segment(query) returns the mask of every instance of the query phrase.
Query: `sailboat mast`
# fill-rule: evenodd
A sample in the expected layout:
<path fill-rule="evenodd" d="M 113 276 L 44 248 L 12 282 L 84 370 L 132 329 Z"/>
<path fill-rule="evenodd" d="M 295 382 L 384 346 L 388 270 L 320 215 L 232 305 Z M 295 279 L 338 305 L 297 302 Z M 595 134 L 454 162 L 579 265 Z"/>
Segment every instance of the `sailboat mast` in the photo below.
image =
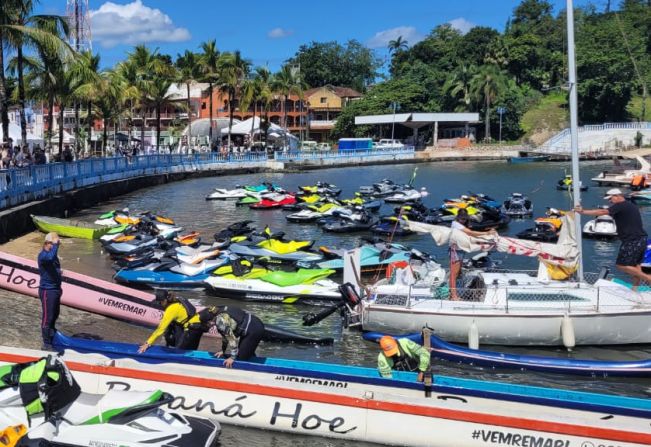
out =
<path fill-rule="evenodd" d="M 571 156 L 572 162 L 572 178 L 574 206 L 581 205 L 580 189 L 581 185 L 579 167 L 578 126 L 578 108 L 575 47 L 574 30 L 574 17 L 573 0 L 566 0 L 568 52 L 569 101 L 570 111 Z M 583 281 L 582 239 L 582 231 L 580 215 L 578 213 L 575 215 L 576 237 L 579 251 L 578 280 Z"/>

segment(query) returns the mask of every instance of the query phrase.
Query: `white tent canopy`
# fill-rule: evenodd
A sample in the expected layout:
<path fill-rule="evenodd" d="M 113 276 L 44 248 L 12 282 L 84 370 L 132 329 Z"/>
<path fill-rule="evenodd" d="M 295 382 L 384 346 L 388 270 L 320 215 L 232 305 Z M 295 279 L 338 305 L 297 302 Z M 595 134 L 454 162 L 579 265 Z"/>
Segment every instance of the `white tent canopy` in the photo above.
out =
<path fill-rule="evenodd" d="M 14 144 L 22 144 L 21 127 L 14 123 L 9 123 L 9 136 L 13 141 Z M 40 138 L 33 134 L 28 132 L 27 135 L 27 143 L 33 143 L 42 142 L 44 139 Z M 3 133 L 2 126 L 0 126 L 0 141 L 4 139 Z"/>
<path fill-rule="evenodd" d="M 259 133 L 261 121 L 259 117 L 251 118 L 248 119 L 233 125 L 230 133 L 233 135 L 244 135 L 251 134 L 251 130 L 253 125 L 253 133 Z M 270 123 L 269 129 L 269 133 L 274 132 L 280 134 L 284 133 L 285 131 L 282 127 L 272 123 Z M 228 127 L 221 129 L 222 135 L 228 135 Z"/>
<path fill-rule="evenodd" d="M 65 144 L 69 144 L 74 142 L 75 141 L 75 137 L 71 135 L 71 134 L 64 130 L 63 133 L 63 143 Z M 57 130 L 52 136 L 51 143 L 55 144 L 59 142 L 59 133 Z"/>

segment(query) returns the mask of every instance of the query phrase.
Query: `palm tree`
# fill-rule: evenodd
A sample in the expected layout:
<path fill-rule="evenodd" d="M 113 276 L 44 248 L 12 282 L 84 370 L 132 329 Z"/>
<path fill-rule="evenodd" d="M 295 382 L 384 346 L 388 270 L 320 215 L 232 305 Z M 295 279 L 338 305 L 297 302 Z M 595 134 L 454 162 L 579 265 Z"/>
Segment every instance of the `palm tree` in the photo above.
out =
<path fill-rule="evenodd" d="M 406 50 L 408 47 L 408 41 L 404 40 L 402 36 L 398 36 L 398 38 L 393 40 L 388 41 L 388 47 L 389 53 Z"/>
<path fill-rule="evenodd" d="M 118 71 L 111 70 L 100 73 L 100 81 L 96 84 L 99 95 L 95 101 L 95 105 L 103 122 L 102 151 L 102 155 L 106 154 L 108 139 L 108 129 L 110 120 L 116 120 L 119 115 L 123 105 L 126 101 L 124 93 L 126 90 L 126 82 Z"/>
<path fill-rule="evenodd" d="M 471 92 L 478 101 L 484 102 L 485 110 L 485 139 L 490 142 L 490 107 L 493 102 L 506 87 L 507 79 L 505 72 L 494 65 L 486 65 L 481 68 L 479 72 L 473 76 L 471 84 Z"/>
<path fill-rule="evenodd" d="M 443 92 L 457 99 L 458 103 L 457 111 L 469 111 L 470 105 L 472 101 L 471 89 L 472 87 L 472 82 L 477 70 L 474 65 L 460 65 L 451 75 L 446 81 L 443 86 Z"/>
<path fill-rule="evenodd" d="M 200 56 L 200 64 L 202 72 L 202 80 L 209 84 L 208 92 L 209 94 L 209 118 L 210 122 L 209 131 L 209 142 L 212 146 L 213 138 L 213 97 L 214 85 L 218 80 L 218 65 L 220 53 L 216 46 L 216 40 L 212 40 L 202 43 L 201 46 L 202 52 Z"/>
<path fill-rule="evenodd" d="M 294 94 L 299 95 L 299 99 L 303 101 L 302 94 L 303 86 L 300 80 L 290 65 L 284 65 L 279 72 L 274 75 L 271 86 L 274 92 L 281 94 L 283 98 L 282 108 L 283 112 L 283 126 L 287 135 L 287 115 L 286 104 L 290 95 Z M 285 144 L 287 144 L 287 137 L 285 140 Z"/>
<path fill-rule="evenodd" d="M 170 94 L 169 91 L 174 82 L 173 81 L 178 74 L 173 73 L 171 70 L 169 72 L 156 76 L 152 81 L 150 86 L 149 97 L 150 104 L 155 107 L 156 115 L 156 151 L 159 152 L 161 125 L 161 111 L 163 107 L 170 106 L 175 104 L 173 100 L 174 94 Z M 191 137 L 191 120 L 190 118 L 189 134 Z M 192 111 L 188 110 L 188 114 L 190 115 Z"/>
<path fill-rule="evenodd" d="M 128 137 L 127 146 L 130 148 L 133 129 L 133 125 L 134 107 L 141 96 L 138 86 L 138 72 L 135 64 L 131 63 L 128 61 L 124 61 L 117 64 L 115 71 L 122 78 L 126 90 L 125 94 L 126 100 L 125 106 L 127 111 L 126 115 L 127 121 Z"/>
<path fill-rule="evenodd" d="M 144 149 L 144 140 L 146 121 L 146 115 L 150 86 L 153 79 L 157 74 L 165 70 L 165 64 L 161 59 L 157 50 L 151 51 L 144 45 L 137 45 L 131 53 L 129 53 L 126 63 L 132 65 L 127 71 L 131 77 L 128 82 L 132 82 L 131 86 L 135 88 L 139 94 L 138 103 L 141 113 L 142 122 L 141 125 L 141 143 Z"/>
<path fill-rule="evenodd" d="M 183 55 L 177 55 L 176 67 L 178 68 L 177 73 L 177 80 L 180 82 L 185 84 L 187 93 L 186 105 L 188 116 L 188 148 L 191 148 L 192 136 L 192 112 L 190 91 L 191 85 L 199 80 L 202 76 L 202 68 L 199 63 L 199 56 L 187 49 Z"/>
<path fill-rule="evenodd" d="M 103 92 L 100 86 L 100 79 L 99 72 L 100 58 L 99 54 L 94 55 L 90 50 L 79 54 L 78 61 L 81 66 L 79 70 L 79 78 L 77 81 L 75 108 L 75 128 L 76 150 L 78 155 L 80 151 L 80 140 L 79 103 L 86 103 L 87 113 L 86 121 L 87 129 L 88 144 L 90 147 L 92 134 L 93 114 L 93 102 L 97 100 Z"/>
<path fill-rule="evenodd" d="M 218 65 L 219 69 L 219 80 L 220 90 L 228 95 L 229 116 L 228 139 L 228 144 L 229 150 L 231 143 L 231 133 L 233 122 L 234 109 L 233 104 L 240 92 L 241 86 L 249 71 L 250 66 L 250 62 L 242 58 L 238 50 L 233 53 L 223 53 L 220 57 Z"/>
<path fill-rule="evenodd" d="M 269 118 L 268 113 L 274 97 L 271 87 L 272 79 L 272 75 L 270 71 L 267 67 L 257 67 L 255 71 L 255 81 L 257 84 L 257 99 L 260 109 L 261 117 L 264 111 L 264 124 L 261 118 L 260 123 L 260 129 L 264 131 L 264 140 L 266 145 L 268 138 Z"/>
<path fill-rule="evenodd" d="M 9 105 L 7 87 L 7 81 L 5 76 L 4 55 L 5 40 L 4 36 L 5 32 L 3 26 L 9 25 L 17 21 L 15 16 L 18 11 L 14 0 L 3 0 L 0 4 L 0 120 L 2 125 L 3 137 L 3 141 L 7 143 L 9 136 L 9 124 L 8 111 Z"/>
<path fill-rule="evenodd" d="M 56 15 L 32 15 L 36 0 L 2 0 L 3 18 L 0 18 L 0 26 L 3 42 L 16 51 L 18 83 L 18 96 L 21 130 L 21 137 L 24 145 L 27 134 L 27 127 L 25 111 L 26 93 L 24 74 L 24 62 L 25 56 L 23 52 L 24 48 L 45 48 L 54 54 L 58 54 L 63 59 L 73 51 L 57 34 L 49 32 L 53 29 L 61 30 L 62 35 L 68 35 L 68 24 L 64 17 Z M 3 88 L 2 95 L 7 88 Z M 5 98 L 0 98 L 1 102 Z"/>

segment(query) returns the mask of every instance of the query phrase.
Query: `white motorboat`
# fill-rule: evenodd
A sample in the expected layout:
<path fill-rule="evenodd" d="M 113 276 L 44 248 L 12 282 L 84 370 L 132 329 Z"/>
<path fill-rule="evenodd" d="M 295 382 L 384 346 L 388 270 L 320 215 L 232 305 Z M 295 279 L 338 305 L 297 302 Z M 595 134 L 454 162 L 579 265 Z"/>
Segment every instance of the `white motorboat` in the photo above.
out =
<path fill-rule="evenodd" d="M 384 198 L 385 202 L 390 203 L 402 203 L 418 201 L 427 196 L 428 193 L 425 187 L 421 187 L 420 191 L 415 189 L 406 189 L 398 191 L 391 195 Z"/>
<path fill-rule="evenodd" d="M 497 236 L 469 237 L 462 232 L 444 227 L 410 222 L 411 230 L 431 233 L 439 245 L 453 240 L 460 247 L 475 251 L 494 249 L 508 253 L 539 257 L 542 261 L 538 272 L 475 272 L 465 277 L 464 284 L 458 288 L 459 301 L 450 301 L 447 286 L 437 287 L 415 283 L 388 286 L 384 281 L 368 288 L 368 294 L 353 310 L 350 323 L 361 325 L 364 330 L 388 333 L 407 333 L 418 331 L 427 324 L 440 337 L 448 341 L 508 345 L 583 345 L 651 343 L 651 292 L 636 292 L 623 282 L 607 279 L 607 273 L 591 276 L 592 282 L 585 281 L 552 279 L 556 274 L 572 271 L 579 255 L 574 234 L 575 226 L 572 212 L 563 217 L 564 221 L 557 245 Z"/>
<path fill-rule="evenodd" d="M 587 237 L 601 239 L 610 239 L 618 237 L 616 223 L 612 217 L 608 215 L 603 215 L 587 222 L 583 228 L 583 235 Z"/>
<path fill-rule="evenodd" d="M 630 185 L 634 178 L 638 176 L 643 176 L 647 185 L 651 180 L 651 165 L 647 160 L 640 156 L 635 157 L 641 167 L 638 169 L 625 170 L 622 172 L 614 172 L 604 171 L 591 179 L 593 181 L 601 186 L 612 185 Z"/>

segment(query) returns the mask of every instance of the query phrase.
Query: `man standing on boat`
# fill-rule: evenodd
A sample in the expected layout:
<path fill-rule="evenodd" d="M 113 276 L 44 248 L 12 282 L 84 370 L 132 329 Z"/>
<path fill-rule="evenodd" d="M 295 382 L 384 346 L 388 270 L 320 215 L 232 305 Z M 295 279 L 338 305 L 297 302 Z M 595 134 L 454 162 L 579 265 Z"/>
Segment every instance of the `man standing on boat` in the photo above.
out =
<path fill-rule="evenodd" d="M 406 338 L 396 339 L 390 336 L 384 336 L 379 339 L 379 343 L 382 350 L 378 355 L 378 369 L 382 378 L 392 378 L 392 370 L 405 371 L 413 372 L 418 371 L 418 381 L 423 383 L 425 372 L 430 368 L 431 355 L 428 349 Z"/>
<path fill-rule="evenodd" d="M 188 350 L 197 350 L 202 336 L 205 331 L 201 320 L 201 316 L 187 299 L 175 296 L 166 290 L 158 289 L 155 293 L 155 301 L 161 305 L 164 311 L 163 316 L 158 326 L 145 343 L 139 347 L 138 353 L 144 353 L 148 348 L 152 346 L 161 335 L 164 335 L 167 346 Z"/>
<path fill-rule="evenodd" d="M 263 336 L 265 331 L 264 325 L 260 319 L 251 313 L 237 307 L 231 306 L 219 306 L 216 310 L 215 327 L 222 337 L 222 353 L 215 356 L 229 355 L 224 361 L 224 366 L 231 369 L 236 359 L 246 361 L 255 356 L 255 351 Z"/>
<path fill-rule="evenodd" d="M 609 189 L 604 198 L 611 204 L 607 209 L 584 209 L 580 206 L 573 208 L 577 213 L 592 216 L 610 215 L 615 221 L 621 244 L 615 266 L 621 271 L 633 277 L 632 286 L 635 291 L 642 280 L 651 283 L 651 275 L 645 274 L 640 267 L 644 256 L 647 244 L 647 234 L 644 229 L 640 212 L 636 205 L 625 199 L 624 195 L 619 188 Z"/>
<path fill-rule="evenodd" d="M 43 343 L 43 350 L 52 350 L 52 341 L 56 331 L 55 324 L 60 312 L 60 301 L 62 294 L 62 275 L 60 261 L 58 257 L 58 251 L 60 244 L 58 233 L 52 232 L 45 236 L 43 247 L 38 256 L 38 264 L 40 280 L 38 292 L 42 307 L 42 312 L 41 327 Z"/>

